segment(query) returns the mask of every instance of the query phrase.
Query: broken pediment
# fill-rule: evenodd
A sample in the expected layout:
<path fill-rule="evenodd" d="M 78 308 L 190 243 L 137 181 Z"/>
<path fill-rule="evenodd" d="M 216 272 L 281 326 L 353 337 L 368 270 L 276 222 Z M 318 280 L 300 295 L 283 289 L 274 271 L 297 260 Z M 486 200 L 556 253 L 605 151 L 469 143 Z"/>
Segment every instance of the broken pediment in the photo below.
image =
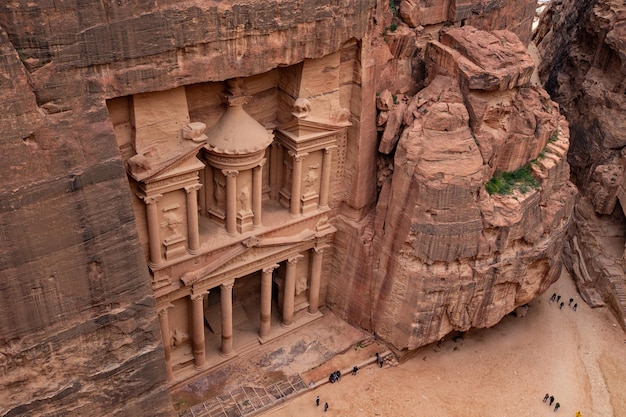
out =
<path fill-rule="evenodd" d="M 311 120 L 302 118 L 294 118 L 293 120 L 277 127 L 278 136 L 282 138 L 285 145 L 293 150 L 305 152 L 322 149 L 334 144 L 336 139 L 336 135 L 350 124 L 342 125 L 334 125 Z"/>

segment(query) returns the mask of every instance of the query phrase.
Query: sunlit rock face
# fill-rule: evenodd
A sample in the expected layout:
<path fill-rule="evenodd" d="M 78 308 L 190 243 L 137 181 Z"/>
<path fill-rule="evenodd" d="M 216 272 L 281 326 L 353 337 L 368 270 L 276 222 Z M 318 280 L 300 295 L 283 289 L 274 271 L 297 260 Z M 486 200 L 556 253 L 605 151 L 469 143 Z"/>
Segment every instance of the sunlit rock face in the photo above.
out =
<path fill-rule="evenodd" d="M 564 250 L 566 265 L 575 277 L 582 295 L 590 305 L 608 304 L 614 311 L 622 325 L 626 330 L 626 282 L 624 270 L 624 192 L 626 159 L 624 155 L 626 120 L 623 109 L 626 105 L 625 87 L 626 71 L 624 55 L 626 51 L 626 4 L 613 1 L 551 2 L 543 13 L 535 34 L 534 39 L 543 58 L 540 75 L 546 89 L 560 105 L 570 123 L 571 133 L 571 147 L 568 157 L 572 170 L 572 179 L 580 190 L 583 197 L 575 210 L 574 223 Z"/>

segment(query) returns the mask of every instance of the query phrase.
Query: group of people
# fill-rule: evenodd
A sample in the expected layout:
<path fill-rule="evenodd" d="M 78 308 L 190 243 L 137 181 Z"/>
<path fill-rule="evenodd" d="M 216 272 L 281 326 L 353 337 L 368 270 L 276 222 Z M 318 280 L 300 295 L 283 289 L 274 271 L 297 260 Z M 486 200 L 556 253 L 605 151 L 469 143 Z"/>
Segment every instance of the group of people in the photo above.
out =
<path fill-rule="evenodd" d="M 341 377 L 341 370 L 336 370 L 330 374 L 329 379 L 329 383 L 334 383 L 339 381 Z M 377 351 L 376 353 L 376 362 L 382 369 L 383 363 L 383 359 Z M 359 369 L 356 364 L 352 369 L 352 375 L 356 375 Z M 318 394 L 315 400 L 316 407 L 320 407 L 320 398 Z M 328 402 L 324 402 L 324 413 L 328 410 L 329 407 Z"/>
<path fill-rule="evenodd" d="M 316 401 L 316 406 L 319 406 L 320 404 L 320 399 L 319 394 L 316 398 L 315 403 Z M 325 402 L 324 405 L 324 412 L 326 412 L 327 411 L 329 407 L 328 402 Z"/>
<path fill-rule="evenodd" d="M 550 303 L 555 302 L 556 302 L 560 309 L 562 309 L 564 305 L 564 301 L 561 301 L 561 296 L 556 294 L 557 293 L 553 293 L 549 301 Z M 577 309 L 578 304 L 574 302 L 574 298 L 570 298 L 569 301 L 568 306 L 572 308 L 575 312 Z M 573 305 L 571 304 L 574 303 Z"/>
<path fill-rule="evenodd" d="M 549 401 L 549 405 L 552 406 L 552 405 L 555 400 L 554 396 L 552 396 L 547 393 L 546 394 L 544 397 L 543 402 L 546 403 Z M 556 402 L 554 410 L 556 412 L 560 407 L 560 403 L 558 402 Z"/>
<path fill-rule="evenodd" d="M 329 377 L 329 382 L 332 383 L 339 381 L 341 377 L 341 373 L 339 370 L 335 370 L 337 371 L 332 372 Z"/>

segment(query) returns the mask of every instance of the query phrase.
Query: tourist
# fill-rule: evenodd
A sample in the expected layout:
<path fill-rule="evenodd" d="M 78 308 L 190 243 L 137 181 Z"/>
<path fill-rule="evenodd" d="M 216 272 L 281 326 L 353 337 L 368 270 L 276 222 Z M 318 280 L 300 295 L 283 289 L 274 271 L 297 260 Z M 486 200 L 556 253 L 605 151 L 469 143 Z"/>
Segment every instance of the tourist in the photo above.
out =
<path fill-rule="evenodd" d="M 572 306 L 571 305 L 574 300 L 575 299 L 571 298 L 570 297 L 568 306 Z"/>
<path fill-rule="evenodd" d="M 358 370 L 358 366 L 355 365 L 352 370 L 352 374 L 355 375 L 356 375 Z"/>
<path fill-rule="evenodd" d="M 324 412 L 326 412 L 328 410 L 329 406 L 327 402 L 325 402 L 324 407 Z"/>
<path fill-rule="evenodd" d="M 553 293 L 553 294 L 550 299 L 549 301 L 552 302 L 556 300 L 556 295 L 557 297 L 556 293 Z"/>
<path fill-rule="evenodd" d="M 556 300 L 558 304 L 559 300 L 560 302 L 561 297 L 562 296 L 558 295 Z"/>
<path fill-rule="evenodd" d="M 543 401 L 544 403 L 547 402 L 548 398 L 549 400 L 549 395 L 547 392 L 546 395 L 544 397 Z"/>
<path fill-rule="evenodd" d="M 316 401 L 315 399 L 316 406 L 319 406 L 320 404 L 320 399 L 319 395 L 317 396 L 316 397 Z"/>
<path fill-rule="evenodd" d="M 576 411 L 575 416 L 576 417 L 582 417 L 582 413 L 580 411 Z"/>
<path fill-rule="evenodd" d="M 575 303 L 573 307 L 573 310 L 576 311 L 577 307 L 577 303 Z"/>
<path fill-rule="evenodd" d="M 549 400 L 549 404 L 551 407 L 554 401 L 554 397 L 552 396 L 550 396 Z"/>
<path fill-rule="evenodd" d="M 564 305 L 564 302 L 561 302 L 559 308 L 562 309 Z"/>
<path fill-rule="evenodd" d="M 378 352 L 376 354 L 376 360 L 380 368 L 384 367 L 383 366 L 383 360 L 381 356 L 380 356 Z"/>
<path fill-rule="evenodd" d="M 560 403 L 557 402 L 555 405 L 554 412 L 556 412 L 560 407 Z"/>

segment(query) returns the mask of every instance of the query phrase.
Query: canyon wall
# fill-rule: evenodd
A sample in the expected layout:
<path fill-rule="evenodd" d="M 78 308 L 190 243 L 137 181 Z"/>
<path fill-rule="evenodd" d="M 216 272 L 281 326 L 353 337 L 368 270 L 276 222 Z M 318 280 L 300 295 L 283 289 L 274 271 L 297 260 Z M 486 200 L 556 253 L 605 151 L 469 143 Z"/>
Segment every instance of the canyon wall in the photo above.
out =
<path fill-rule="evenodd" d="M 242 76 L 252 89 L 259 78 L 279 79 L 280 69 L 310 61 L 338 79 L 337 106 L 349 109 L 345 165 L 331 192 L 342 199 L 329 220 L 337 229 L 326 266 L 325 304 L 347 320 L 374 332 L 399 349 L 412 349 L 438 339 L 449 331 L 488 326 L 546 289 L 559 275 L 559 249 L 575 196 L 564 157 L 570 133 L 556 106 L 541 89 L 529 84 L 533 65 L 523 48 L 529 39 L 535 2 L 491 1 L 384 2 L 345 0 L 331 4 L 304 1 L 218 2 L 169 0 L 157 2 L 5 2 L 0 5 L 1 149 L 0 190 L 0 416 L 61 415 L 173 416 L 146 253 L 142 248 L 120 144 L 116 142 L 116 109 L 123 113 L 130 96 L 186 87 L 192 115 L 216 120 L 210 103 L 202 102 L 202 89 L 217 89 L 224 80 Z M 484 186 L 497 171 L 516 171 L 532 161 L 528 172 L 539 184 L 502 194 L 489 194 Z M 261 108 L 250 114 L 269 124 L 286 120 L 272 120 L 271 109 Z M 339 69 L 314 63 L 335 54 Z M 481 32 L 507 28 L 515 32 Z"/>
<path fill-rule="evenodd" d="M 572 179 L 581 191 L 581 199 L 574 212 L 574 223 L 568 237 L 564 252 L 567 267 L 575 277 L 580 292 L 587 303 L 594 306 L 608 304 L 615 312 L 626 331 L 626 275 L 624 269 L 624 230 L 626 223 L 624 215 L 625 175 L 626 118 L 624 111 L 626 104 L 626 6 L 620 1 L 553 1 L 542 15 L 534 39 L 543 58 L 540 73 L 542 81 L 554 100 L 559 102 L 570 124 L 571 136 L 571 147 L 568 160 L 572 168 Z"/>
<path fill-rule="evenodd" d="M 175 414 L 169 399 L 162 347 L 150 277 L 138 237 L 128 181 L 106 104 L 109 99 L 196 83 L 264 73 L 277 67 L 295 64 L 306 58 L 320 58 L 338 51 L 346 42 L 364 39 L 374 1 L 345 1 L 326 4 L 316 2 L 214 3 L 202 1 L 136 2 L 1 2 L 0 7 L 1 153 L 0 176 L 0 416 L 61 415 L 159 416 Z M 353 161 L 358 174 L 361 158 Z M 353 182 L 361 181 L 355 173 Z"/>
<path fill-rule="evenodd" d="M 364 226 L 361 244 L 372 255 L 371 269 L 361 267 L 355 277 L 351 292 L 341 291 L 344 299 L 329 297 L 336 310 L 344 309 L 348 319 L 368 325 L 379 336 L 399 349 L 413 349 L 438 340 L 450 332 L 492 326 L 514 309 L 529 302 L 557 279 L 561 269 L 560 250 L 577 193 L 569 178 L 569 168 L 565 158 L 569 145 L 569 128 L 558 107 L 541 88 L 530 84 L 534 63 L 517 37 L 508 31 L 485 32 L 466 26 L 443 31 L 439 41 L 431 41 L 425 53 L 429 76 L 428 85 L 413 96 L 392 96 L 387 90 L 378 96 L 379 117 L 382 133 L 379 148 L 379 199 L 368 228 Z M 533 178 L 528 184 L 518 183 L 509 192 L 491 189 L 499 172 L 524 172 Z M 352 241 L 350 251 L 360 244 Z"/>

